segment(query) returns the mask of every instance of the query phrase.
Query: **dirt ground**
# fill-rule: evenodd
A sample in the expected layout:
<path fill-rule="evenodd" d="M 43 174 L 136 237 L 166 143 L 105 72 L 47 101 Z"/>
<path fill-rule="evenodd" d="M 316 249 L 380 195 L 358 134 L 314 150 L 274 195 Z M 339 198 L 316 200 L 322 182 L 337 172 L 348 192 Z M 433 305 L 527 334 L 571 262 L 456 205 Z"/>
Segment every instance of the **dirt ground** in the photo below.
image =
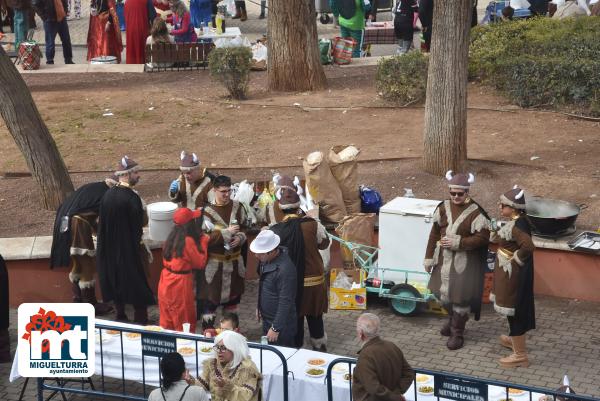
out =
<path fill-rule="evenodd" d="M 378 98 L 374 85 L 374 67 L 350 68 L 327 67 L 330 89 L 321 92 L 273 94 L 266 91 L 266 73 L 252 73 L 249 100 L 232 103 L 225 99 L 225 90 L 212 81 L 206 71 L 141 74 L 26 75 L 25 79 L 70 171 L 75 186 L 105 177 L 125 153 L 150 171 L 145 172 L 139 185 L 140 194 L 149 202 L 165 199 L 169 182 L 176 177 L 179 152 L 183 149 L 197 152 L 203 164 L 212 170 L 230 175 L 235 179 L 267 180 L 274 171 L 301 174 L 301 158 L 314 150 L 325 150 L 336 144 L 353 144 L 361 148 L 360 183 L 377 187 L 387 200 L 403 194 L 403 188 L 411 188 L 418 198 L 444 199 L 447 191 L 442 178 L 425 173 L 420 168 L 424 108 L 420 106 L 403 109 L 390 107 Z M 472 83 L 469 88 L 468 146 L 469 168 L 477 176 L 472 195 L 493 215 L 497 215 L 497 196 L 517 183 L 531 194 L 588 205 L 577 221 L 578 228 L 597 229 L 600 225 L 600 123 L 575 119 L 558 113 L 539 110 L 521 110 L 487 88 Z M 40 210 L 40 199 L 31 177 L 5 178 L 27 169 L 23 158 L 4 125 L 0 123 L 0 170 L 5 176 L 0 181 L 0 237 L 50 235 L 54 211 Z"/>

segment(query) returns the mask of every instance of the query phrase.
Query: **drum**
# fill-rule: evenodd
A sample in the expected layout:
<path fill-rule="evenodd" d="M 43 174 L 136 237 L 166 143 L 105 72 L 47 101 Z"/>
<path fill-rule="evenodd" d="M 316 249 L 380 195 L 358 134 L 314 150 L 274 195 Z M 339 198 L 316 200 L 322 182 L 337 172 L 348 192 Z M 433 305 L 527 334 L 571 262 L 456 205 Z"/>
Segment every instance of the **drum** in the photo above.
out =
<path fill-rule="evenodd" d="M 101 57 L 96 57 L 91 59 L 90 64 L 117 64 L 117 58 L 114 56 L 99 56 Z"/>

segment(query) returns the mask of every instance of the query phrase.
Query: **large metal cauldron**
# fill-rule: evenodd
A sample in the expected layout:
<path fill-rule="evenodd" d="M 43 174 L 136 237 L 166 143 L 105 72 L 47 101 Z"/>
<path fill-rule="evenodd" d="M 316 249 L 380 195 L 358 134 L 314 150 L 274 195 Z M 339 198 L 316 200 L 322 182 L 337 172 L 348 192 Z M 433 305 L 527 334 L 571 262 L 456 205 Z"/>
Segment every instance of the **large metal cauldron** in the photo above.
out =
<path fill-rule="evenodd" d="M 575 225 L 574 224 L 579 214 L 586 206 L 582 205 L 580 206 L 576 204 L 560 200 L 533 197 L 528 199 L 526 212 L 529 218 L 535 232 L 542 235 L 553 236 L 557 236 L 563 234 Z"/>

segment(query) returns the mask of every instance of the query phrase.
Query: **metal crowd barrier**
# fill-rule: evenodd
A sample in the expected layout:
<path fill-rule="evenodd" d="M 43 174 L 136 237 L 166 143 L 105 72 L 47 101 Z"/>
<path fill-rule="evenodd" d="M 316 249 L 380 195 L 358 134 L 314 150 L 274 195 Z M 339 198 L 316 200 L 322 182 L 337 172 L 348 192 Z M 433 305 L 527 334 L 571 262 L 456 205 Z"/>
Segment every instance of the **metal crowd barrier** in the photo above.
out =
<path fill-rule="evenodd" d="M 193 341 L 196 349 L 196 361 L 195 378 L 200 375 L 199 368 L 200 368 L 198 352 L 199 348 L 198 342 L 203 342 L 213 344 L 214 338 L 201 338 L 181 333 L 174 333 L 158 332 L 141 329 L 100 324 L 96 324 L 96 328 L 100 329 L 99 340 L 101 367 L 100 372 L 95 372 L 95 376 L 99 374 L 101 385 L 97 390 L 91 379 L 73 379 L 61 380 L 42 378 L 38 378 L 37 397 L 38 401 L 44 401 L 44 391 L 51 391 L 50 399 L 60 393 L 64 401 L 66 401 L 65 393 L 77 394 L 136 401 L 146 401 L 149 394 L 146 388 L 145 358 L 157 358 L 160 366 L 160 357 L 142 356 L 142 377 L 143 397 L 127 393 L 127 387 L 125 375 L 125 357 L 123 343 L 123 333 L 137 333 L 151 335 L 158 335 Z M 106 391 L 106 378 L 104 372 L 104 360 L 102 334 L 104 330 L 114 330 L 120 332 L 119 336 L 121 353 L 121 393 Z M 283 372 L 282 378 L 283 382 L 283 401 L 288 401 L 288 376 L 289 372 L 285 356 L 276 348 L 272 346 L 248 342 L 249 348 L 260 349 L 259 371 L 263 373 L 263 351 L 273 352 L 281 360 Z M 85 388 L 84 383 L 89 383 L 89 388 Z M 57 384 L 47 384 L 51 380 Z"/>
<path fill-rule="evenodd" d="M 416 374 L 425 374 L 435 377 L 442 377 L 451 379 L 460 382 L 474 383 L 481 385 L 490 385 L 504 388 L 506 393 L 505 400 L 517 400 L 514 397 L 509 395 L 509 389 L 514 389 L 526 391 L 529 395 L 528 401 L 539 401 L 532 399 L 533 393 L 538 393 L 552 397 L 553 401 L 557 401 L 557 396 L 564 400 L 573 401 L 600 401 L 600 399 L 589 396 L 570 393 L 566 393 L 556 390 L 552 390 L 500 381 L 491 379 L 486 379 L 447 372 L 422 369 L 414 369 L 415 373 L 414 382 L 416 379 Z M 326 375 L 327 393 L 328 401 L 335 401 L 333 398 L 332 372 L 333 367 L 337 364 L 348 364 L 348 371 L 352 372 L 351 366 L 357 363 L 357 358 L 336 358 L 328 366 Z M 349 396 L 348 400 L 352 401 L 352 380 L 349 380 Z M 417 400 L 418 390 L 418 386 L 415 381 L 414 390 L 414 400 Z M 434 397 L 439 401 L 441 397 Z M 519 400 L 527 398 L 518 397 Z"/>

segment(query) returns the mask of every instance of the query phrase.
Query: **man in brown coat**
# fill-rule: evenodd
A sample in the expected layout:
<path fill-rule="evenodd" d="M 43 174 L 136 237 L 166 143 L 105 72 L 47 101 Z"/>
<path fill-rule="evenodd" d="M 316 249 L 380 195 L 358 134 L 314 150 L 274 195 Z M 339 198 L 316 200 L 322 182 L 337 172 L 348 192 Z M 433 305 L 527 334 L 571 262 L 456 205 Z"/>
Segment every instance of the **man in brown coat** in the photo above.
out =
<path fill-rule="evenodd" d="M 469 189 L 475 178 L 472 174 L 452 174 L 452 170 L 446 173 L 451 198 L 439 204 L 433 215 L 433 223 L 428 242 L 424 263 L 425 271 L 432 273 L 428 287 L 442 303 L 449 314 L 449 319 L 441 329 L 440 334 L 450 337 L 447 342 L 448 349 L 455 350 L 463 347 L 465 326 L 471 312 L 479 320 L 483 287 L 483 277 L 489 239 L 489 221 L 486 213 L 469 195 Z"/>
<path fill-rule="evenodd" d="M 182 151 L 180 157 L 180 167 L 181 175 L 171 183 L 169 190 L 169 199 L 173 202 L 177 203 L 179 207 L 186 207 L 191 210 L 204 207 L 209 203 L 208 194 L 212 187 L 211 180 L 215 177 L 205 169 L 201 169 L 199 157 L 194 153 L 189 153 Z"/>
<path fill-rule="evenodd" d="M 362 344 L 357 363 L 352 376 L 352 396 L 354 401 L 376 401 L 380 400 L 399 401 L 405 401 L 403 394 L 408 390 L 414 379 L 414 371 L 404 357 L 402 351 L 393 343 L 379 338 L 380 320 L 376 314 L 364 313 L 358 318 L 356 327 L 358 339 Z"/>
<path fill-rule="evenodd" d="M 297 275 L 296 309 L 298 313 L 297 332 L 294 345 L 299 348 L 304 345 L 304 319 L 306 318 L 309 330 L 311 347 L 315 350 L 326 352 L 327 338 L 323 321 L 323 314 L 327 312 L 328 306 L 327 289 L 324 276 L 324 264 L 319 250 L 327 249 L 330 241 L 323 226 L 317 221 L 308 217 L 304 217 L 300 208 L 300 202 L 298 181 L 294 182 L 290 177 L 283 176 L 278 179 L 276 196 L 279 207 L 283 215 L 281 222 L 271 226 L 271 230 L 278 234 L 281 239 L 281 244 L 288 248 L 289 255 L 296 267 Z"/>

